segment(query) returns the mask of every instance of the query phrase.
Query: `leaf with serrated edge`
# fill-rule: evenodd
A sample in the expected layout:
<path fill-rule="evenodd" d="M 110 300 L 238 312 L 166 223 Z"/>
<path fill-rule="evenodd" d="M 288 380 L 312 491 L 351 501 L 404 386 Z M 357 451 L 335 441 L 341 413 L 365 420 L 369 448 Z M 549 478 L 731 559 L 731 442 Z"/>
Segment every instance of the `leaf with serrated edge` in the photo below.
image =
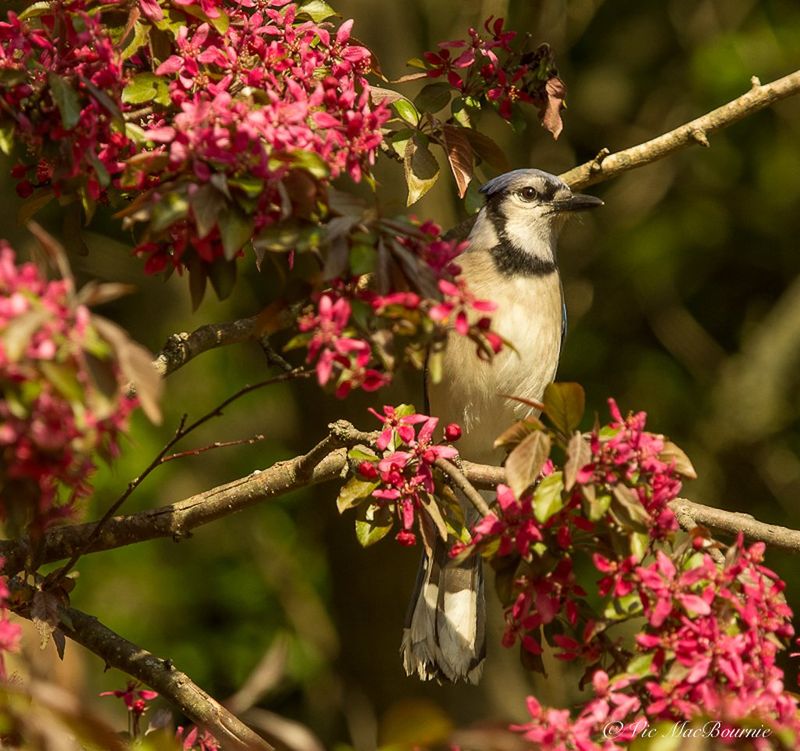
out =
<path fill-rule="evenodd" d="M 566 383 L 552 383 L 547 386 L 543 398 L 544 410 L 554 427 L 565 435 L 571 434 L 579 425 L 585 410 L 585 393 L 580 384 L 564 382 Z"/>
<path fill-rule="evenodd" d="M 122 328 L 107 319 L 93 314 L 92 323 L 99 333 L 114 349 L 123 375 L 134 383 L 140 404 L 147 417 L 155 424 L 161 424 L 161 414 L 158 403 L 163 389 L 163 381 L 153 364 L 153 356 L 147 349 L 132 340 Z"/>
<path fill-rule="evenodd" d="M 547 433 L 540 431 L 536 431 L 521 441 L 508 457 L 506 461 L 506 474 L 509 485 L 514 493 L 518 497 L 537 479 L 542 468 L 550 453 L 551 441 Z"/>
<path fill-rule="evenodd" d="M 574 487 L 578 471 L 592 461 L 591 449 L 588 442 L 580 432 L 576 431 L 572 436 L 567 447 L 567 457 L 564 467 L 564 479 L 565 489 L 568 491 Z"/>
<path fill-rule="evenodd" d="M 444 125 L 442 129 L 449 163 L 457 184 L 459 198 L 463 198 L 474 172 L 474 160 L 472 148 L 469 141 L 462 131 L 465 129 L 447 125 Z"/>
<path fill-rule="evenodd" d="M 690 479 L 697 479 L 697 474 L 690 460 L 684 451 L 671 441 L 665 441 L 663 448 L 659 455 L 659 459 L 665 462 L 674 462 L 674 469 L 681 475 Z"/>

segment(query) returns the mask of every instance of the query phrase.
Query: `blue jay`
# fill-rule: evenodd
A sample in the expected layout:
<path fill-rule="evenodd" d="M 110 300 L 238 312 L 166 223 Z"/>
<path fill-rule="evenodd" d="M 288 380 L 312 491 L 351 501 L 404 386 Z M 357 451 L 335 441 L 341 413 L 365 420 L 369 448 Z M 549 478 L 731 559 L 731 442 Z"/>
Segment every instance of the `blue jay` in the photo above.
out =
<path fill-rule="evenodd" d="M 431 412 L 445 424 L 456 421 L 465 430 L 458 447 L 462 458 L 475 462 L 499 464 L 503 457 L 493 446 L 494 439 L 513 422 L 533 413 L 529 406 L 500 397 L 503 393 L 540 401 L 546 386 L 554 380 L 566 327 L 566 312 L 556 256 L 556 241 L 570 213 L 600 206 L 602 201 L 592 196 L 576 194 L 558 177 L 536 169 L 518 169 L 494 178 L 480 188 L 486 199 L 469 235 L 469 247 L 458 260 L 472 292 L 496 303 L 492 327 L 515 347 L 505 349 L 489 363 L 476 358 L 473 344 L 465 338 L 451 334 L 446 349 L 441 383 L 427 383 Z M 485 611 L 481 558 L 475 555 L 458 564 L 448 558 L 448 545 L 439 539 L 430 559 L 424 555 L 406 622 L 401 649 L 405 671 L 426 680 L 479 682 L 485 655 Z M 475 522 L 475 512 L 467 508 L 467 523 Z"/>

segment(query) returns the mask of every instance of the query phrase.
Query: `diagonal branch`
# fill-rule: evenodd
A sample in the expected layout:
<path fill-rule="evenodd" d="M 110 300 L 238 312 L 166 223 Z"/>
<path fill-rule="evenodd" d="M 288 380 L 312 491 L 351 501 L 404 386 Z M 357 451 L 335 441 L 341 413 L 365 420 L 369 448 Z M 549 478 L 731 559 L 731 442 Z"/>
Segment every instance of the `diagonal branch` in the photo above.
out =
<path fill-rule="evenodd" d="M 709 146 L 709 134 L 734 123 L 753 113 L 765 108 L 782 99 L 800 93 L 800 70 L 764 85 L 755 77 L 751 78 L 752 86 L 750 90 L 736 99 L 694 120 L 649 141 L 612 154 L 605 148 L 594 159 L 570 170 L 559 177 L 576 190 L 607 180 L 624 172 L 656 161 L 676 151 L 692 145 Z"/>
<path fill-rule="evenodd" d="M 237 751 L 274 751 L 273 747 L 197 685 L 185 674 L 175 668 L 170 661 L 159 658 L 109 629 L 94 617 L 70 607 L 65 612 L 59 628 L 70 638 L 85 647 L 104 660 L 105 664 L 118 669 L 142 681 L 176 706 L 195 724 L 210 731 L 225 749 Z"/>

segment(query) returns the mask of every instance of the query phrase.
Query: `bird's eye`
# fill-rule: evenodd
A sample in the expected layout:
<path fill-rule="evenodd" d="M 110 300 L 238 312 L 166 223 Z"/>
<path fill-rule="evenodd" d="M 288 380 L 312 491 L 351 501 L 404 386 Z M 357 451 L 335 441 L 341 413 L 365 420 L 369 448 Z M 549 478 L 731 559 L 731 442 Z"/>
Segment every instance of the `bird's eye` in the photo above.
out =
<path fill-rule="evenodd" d="M 531 186 L 527 186 L 519 190 L 519 196 L 525 201 L 531 201 L 537 198 L 537 193 L 535 189 Z"/>

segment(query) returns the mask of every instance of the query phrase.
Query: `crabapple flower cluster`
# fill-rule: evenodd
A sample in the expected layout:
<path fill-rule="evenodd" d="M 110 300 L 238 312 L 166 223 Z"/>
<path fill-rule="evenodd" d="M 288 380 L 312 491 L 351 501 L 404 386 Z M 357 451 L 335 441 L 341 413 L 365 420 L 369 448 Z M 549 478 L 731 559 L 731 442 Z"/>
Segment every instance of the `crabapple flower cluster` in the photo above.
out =
<path fill-rule="evenodd" d="M 4 105 L 0 114 L 0 149 L 9 154 L 15 140 L 23 147 L 23 156 L 12 172 L 20 196 L 27 197 L 37 188 L 51 188 L 56 195 L 80 193 L 87 202 L 98 199 L 113 177 L 122 171 L 122 163 L 132 152 L 122 124 L 119 106 L 125 81 L 121 58 L 99 16 L 89 13 L 89 3 L 84 0 L 62 0 L 40 15 L 36 23 L 22 20 L 10 10 L 5 21 L 0 21 L 0 96 Z"/>
<path fill-rule="evenodd" d="M 0 243 L 0 509 L 6 522 L 18 530 L 31 524 L 38 531 L 73 512 L 75 502 L 90 493 L 89 479 L 95 468 L 95 456 L 111 460 L 118 452 L 118 443 L 136 401 L 123 394 L 120 373 L 109 344 L 97 334 L 87 307 L 74 304 L 70 281 L 46 281 L 32 263 L 16 265 L 14 252 L 6 242 Z M 101 387 L 94 374 L 103 369 L 116 388 Z"/>
<path fill-rule="evenodd" d="M 663 437 L 647 432 L 644 412 L 623 416 L 613 399 L 609 401 L 612 420 L 586 437 L 576 432 L 568 442 L 561 437 L 570 431 L 548 431 L 548 440 L 561 441 L 567 457 L 562 471 L 544 460 L 531 488 L 517 495 L 507 485 L 498 486 L 496 508 L 473 527 L 471 542 L 455 544 L 452 556 L 481 552 L 494 565 L 506 605 L 505 646 L 519 642 L 526 665 L 540 670 L 544 638 L 560 660 L 581 662 L 595 695 L 572 715 L 569 710 L 542 707 L 534 697 L 528 701 L 531 722 L 513 728 L 538 748 L 550 751 L 575 748 L 584 751 L 623 749 L 644 723 L 714 720 L 728 733 L 753 721 L 800 739 L 798 703 L 786 690 L 776 656 L 793 635 L 790 610 L 782 595 L 784 584 L 763 563 L 764 544 L 745 547 L 740 536 L 720 564 L 710 554 L 719 546 L 696 529 L 688 540 L 680 540 L 670 503 L 681 490 L 681 478 L 695 475 L 683 452 Z M 634 619 L 645 619 L 636 636 L 620 637 L 612 627 Z M 619 732 L 611 739 L 604 732 L 611 722 Z M 599 576 L 590 587 L 585 572 L 594 570 Z"/>
<path fill-rule="evenodd" d="M 218 259 L 232 260 L 251 239 L 258 248 L 260 233 L 288 217 L 324 218 L 326 182 L 345 173 L 358 182 L 370 169 L 382 140 L 381 127 L 390 114 L 385 104 L 372 104 L 365 75 L 373 65 L 370 52 L 350 39 L 352 20 L 334 28 L 330 23 L 315 23 L 295 4 L 279 0 L 257 4 L 206 0 L 201 7 L 209 20 L 204 22 L 187 14 L 184 24 L 178 29 L 172 54 L 160 61 L 151 59 L 155 75 L 166 89 L 150 103 L 155 112 L 143 123 L 143 143 L 152 144 L 131 161 L 122 184 L 126 189 L 150 189 L 126 216 L 129 223 L 146 225 L 138 252 L 147 257 L 147 270 L 154 273 L 168 267 L 192 269 L 191 256 L 208 266 Z M 146 70 L 131 78 L 129 93 L 150 87 L 154 74 Z M 226 20 L 224 27 L 213 21 L 224 12 Z M 187 0 L 182 6 L 197 6 Z"/>
<path fill-rule="evenodd" d="M 504 19 L 490 17 L 484 24 L 484 35 L 473 27 L 468 30 L 469 39 L 440 42 L 437 51 L 425 52 L 422 64 L 430 78 L 444 77 L 451 87 L 456 90 L 466 104 L 478 109 L 487 104 L 493 105 L 502 119 L 511 120 L 514 116 L 514 106 L 518 103 L 530 103 L 538 107 L 544 124 L 556 137 L 561 129 L 560 114 L 565 87 L 558 77 L 549 47 L 545 44 L 530 50 L 530 38 L 526 37 L 521 45 L 515 45 L 516 32 L 504 30 Z"/>
<path fill-rule="evenodd" d="M 782 595 L 784 586 L 775 573 L 762 565 L 764 543 L 745 547 L 740 536 L 720 566 L 702 549 L 706 543 L 699 538 L 672 559 L 659 550 L 653 562 L 628 571 L 628 602 L 636 602 L 631 614 L 647 619 L 645 627 L 636 637 L 632 655 L 626 669 L 596 669 L 591 678 L 594 695 L 573 719 L 568 710 L 544 708 L 532 696 L 527 702 L 532 721 L 512 728 L 545 751 L 576 747 L 588 751 L 623 751 L 650 722 L 697 723 L 724 739 L 749 738 L 745 730 L 759 724 L 769 731 L 748 741 L 748 748 L 774 749 L 770 735 L 780 736 L 792 748 L 800 737 L 800 714 L 796 697 L 785 690 L 783 673 L 776 663 L 777 654 L 792 636 L 791 612 Z M 607 729 L 613 725 L 616 734 L 609 739 Z"/>
<path fill-rule="evenodd" d="M 436 489 L 434 466 L 437 459 L 451 459 L 459 453 L 449 442 L 458 440 L 461 434 L 459 426 L 451 423 L 444 430 L 446 444 L 437 444 L 432 439 L 438 424 L 438 418 L 416 413 L 412 405 L 384 406 L 382 415 L 373 409 L 369 410 L 383 425 L 375 444 L 376 451 L 366 447 L 357 447 L 348 454 L 357 468 L 354 477 L 343 487 L 339 497 L 340 512 L 358 505 L 359 511 L 356 527 L 359 540 L 365 545 L 376 542 L 387 534 L 398 520 L 400 528 L 395 537 L 400 544 L 409 546 L 417 543 L 416 527 L 429 542 L 432 534 L 447 537 L 447 526 L 434 496 Z"/>
<path fill-rule="evenodd" d="M 396 224 L 393 229 L 396 246 L 421 269 L 417 291 L 390 292 L 382 294 L 363 285 L 360 275 L 332 280 L 331 288 L 316 295 L 314 303 L 298 320 L 299 334 L 286 347 L 290 349 L 303 346 L 307 348 L 307 362 L 314 362 L 319 385 L 334 384 L 336 396 L 345 397 L 353 388 L 374 391 L 390 382 L 389 371 L 399 362 L 406 360 L 419 367 L 424 361 L 426 349 L 430 343 L 440 348 L 449 330 L 475 341 L 479 356 L 490 357 L 500 351 L 504 342 L 491 328 L 490 312 L 496 307 L 493 302 L 475 297 L 461 278 L 457 258 L 467 244 L 441 239 L 439 227 L 431 221 L 418 226 Z M 423 283 L 435 295 L 438 286 L 439 297 L 427 297 L 422 292 Z"/>

